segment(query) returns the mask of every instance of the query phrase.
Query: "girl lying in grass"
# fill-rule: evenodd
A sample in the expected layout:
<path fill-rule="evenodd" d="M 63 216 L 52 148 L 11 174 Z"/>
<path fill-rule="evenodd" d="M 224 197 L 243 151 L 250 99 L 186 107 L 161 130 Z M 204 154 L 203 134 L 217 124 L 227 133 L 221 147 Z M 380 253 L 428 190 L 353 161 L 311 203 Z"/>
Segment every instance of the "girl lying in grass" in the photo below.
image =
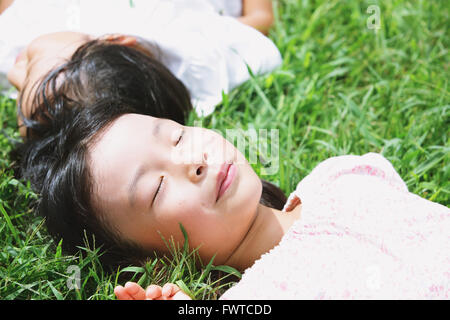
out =
<path fill-rule="evenodd" d="M 260 179 L 242 154 L 229 142 L 212 130 L 184 126 L 171 120 L 152 117 L 141 109 L 139 101 L 124 98 L 120 100 L 105 98 L 86 108 L 75 104 L 70 108 L 56 109 L 48 120 L 55 132 L 29 145 L 22 164 L 24 177 L 40 187 L 39 211 L 45 216 L 49 232 L 58 239 L 63 238 L 64 248 L 74 250 L 93 241 L 106 252 L 100 257 L 105 265 L 139 263 L 155 253 L 167 254 L 168 250 L 162 237 L 181 243 L 185 240 L 179 228 L 181 222 L 189 236 L 190 246 L 197 248 L 202 262 L 209 262 L 215 255 L 214 264 L 228 265 L 244 272 L 242 280 L 224 294 L 223 299 L 279 299 L 328 298 L 345 299 L 448 298 L 449 291 L 450 239 L 450 209 L 412 194 L 389 162 L 379 154 L 339 156 L 324 161 L 302 180 L 286 202 L 274 186 L 268 187 Z M 136 284 L 130 283 L 115 290 L 118 299 L 169 298 L 188 298 L 173 283 L 164 287 L 152 286 L 145 291 Z"/>
<path fill-rule="evenodd" d="M 262 32 L 266 33 L 273 22 L 272 4 L 270 0 L 259 0 L 211 1 L 207 0 L 183 1 L 154 0 L 150 1 L 114 1 L 82 1 L 75 5 L 74 1 L 48 0 L 31 4 L 26 0 L 4 1 L 0 18 L 0 30 L 11 30 L 0 35 L 0 76 L 5 73 L 10 83 L 18 89 L 22 112 L 28 116 L 33 112 L 32 104 L 38 84 L 44 80 L 46 75 L 58 68 L 64 68 L 64 64 L 76 63 L 71 56 L 85 44 L 96 39 L 137 50 L 162 64 L 187 87 L 196 111 L 202 115 L 210 114 L 222 99 L 222 91 L 227 92 L 250 78 L 247 66 L 256 74 L 268 72 L 280 65 L 281 59 L 278 49 Z M 127 74 L 120 74 L 111 69 L 125 62 L 116 61 L 112 64 L 97 65 L 97 75 L 107 73 L 111 82 L 116 84 L 110 91 L 119 90 L 120 83 L 127 80 Z M 61 73 L 60 83 L 69 74 Z M 66 25 L 74 19 L 80 23 Z M 92 96 L 99 88 L 91 88 Z M 25 136 L 25 128 L 21 128 L 21 133 Z M 116 78 L 110 78 L 115 73 Z"/>
<path fill-rule="evenodd" d="M 305 178 L 297 186 L 282 211 L 262 206 L 249 196 L 246 202 L 242 201 L 239 209 L 220 211 L 220 223 L 202 228 L 203 222 L 191 228 L 196 235 L 205 239 L 203 245 L 214 244 L 217 251 L 225 256 L 221 262 L 245 271 L 241 281 L 222 295 L 220 299 L 448 299 L 450 292 L 449 272 L 450 260 L 450 210 L 444 206 L 426 200 L 408 192 L 406 185 L 389 162 L 379 154 L 370 153 L 362 156 L 341 156 L 328 159 L 321 163 Z M 128 282 L 124 287 L 116 286 L 115 293 L 119 300 L 167 300 L 192 298 L 175 284 L 151 285 L 145 290 L 136 283 Z M 236 164 L 238 175 L 230 170 L 227 177 L 231 182 L 222 197 L 222 206 L 232 207 L 248 187 L 241 189 L 243 182 L 252 179 L 251 170 Z M 163 195 L 158 208 L 167 208 L 172 198 L 173 189 L 169 187 L 170 195 Z M 228 215 L 238 215 L 238 222 L 225 226 L 220 224 L 229 219 Z M 130 115 L 128 119 L 122 118 L 115 123 L 120 126 L 134 117 Z M 203 174 L 204 168 L 197 178 L 207 180 L 210 172 Z M 256 178 L 252 187 L 257 195 L 259 190 Z M 112 125 L 110 133 L 120 129 Z M 229 230 L 226 235 L 221 236 L 221 231 Z M 205 235 L 203 230 L 209 230 L 211 235 Z M 159 209 L 150 209 L 150 215 Z M 205 164 L 206 171 L 212 167 Z M 105 145 L 100 141 L 100 150 Z"/>

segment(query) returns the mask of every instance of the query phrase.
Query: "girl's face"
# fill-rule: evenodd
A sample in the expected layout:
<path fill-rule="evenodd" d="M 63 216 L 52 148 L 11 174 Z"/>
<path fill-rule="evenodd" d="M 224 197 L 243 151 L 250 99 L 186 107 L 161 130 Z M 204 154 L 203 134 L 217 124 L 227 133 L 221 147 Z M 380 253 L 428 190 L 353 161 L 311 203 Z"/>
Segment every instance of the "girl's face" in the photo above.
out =
<path fill-rule="evenodd" d="M 105 222 L 124 239 L 133 241 L 147 249 L 168 252 L 161 236 L 168 240 L 172 235 L 174 240 L 183 243 L 183 236 L 179 226 L 180 222 L 188 232 L 190 248 L 199 248 L 200 256 L 206 261 L 216 254 L 215 263 L 223 263 L 237 247 L 245 236 L 255 218 L 262 189 L 261 181 L 241 153 L 230 143 L 214 131 L 195 127 L 185 127 L 173 121 L 136 114 L 127 114 L 120 117 L 98 135 L 89 148 L 89 166 L 94 182 L 93 203 Z"/>

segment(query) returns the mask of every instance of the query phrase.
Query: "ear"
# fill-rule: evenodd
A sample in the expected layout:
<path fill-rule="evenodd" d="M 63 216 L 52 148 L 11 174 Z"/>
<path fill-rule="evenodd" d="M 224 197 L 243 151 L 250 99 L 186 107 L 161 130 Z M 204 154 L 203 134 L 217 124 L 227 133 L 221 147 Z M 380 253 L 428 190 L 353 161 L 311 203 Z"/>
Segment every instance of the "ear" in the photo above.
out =
<path fill-rule="evenodd" d="M 105 35 L 99 38 L 102 40 L 116 44 L 122 45 L 125 46 L 133 46 L 136 44 L 137 40 L 134 36 L 119 34 L 108 34 L 110 35 Z"/>

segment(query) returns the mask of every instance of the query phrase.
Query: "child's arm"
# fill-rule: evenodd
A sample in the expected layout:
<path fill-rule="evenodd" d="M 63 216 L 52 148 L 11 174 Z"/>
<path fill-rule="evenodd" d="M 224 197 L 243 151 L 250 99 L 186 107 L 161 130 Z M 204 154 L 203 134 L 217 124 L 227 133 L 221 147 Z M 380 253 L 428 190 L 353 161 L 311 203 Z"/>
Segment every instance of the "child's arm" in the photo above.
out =
<path fill-rule="evenodd" d="M 272 1 L 270 0 L 243 0 L 243 12 L 242 16 L 238 18 L 239 21 L 252 27 L 267 35 L 268 32 L 273 23 L 274 17 L 273 18 Z"/>
<path fill-rule="evenodd" d="M 175 284 L 167 283 L 162 287 L 155 285 L 150 285 L 145 291 L 141 286 L 134 282 L 127 282 L 124 287 L 120 286 L 115 287 L 114 292 L 116 296 L 119 300 L 191 300 L 191 298 L 186 294 Z"/>
<path fill-rule="evenodd" d="M 0 0 L 0 15 L 15 1 L 13 0 Z"/>

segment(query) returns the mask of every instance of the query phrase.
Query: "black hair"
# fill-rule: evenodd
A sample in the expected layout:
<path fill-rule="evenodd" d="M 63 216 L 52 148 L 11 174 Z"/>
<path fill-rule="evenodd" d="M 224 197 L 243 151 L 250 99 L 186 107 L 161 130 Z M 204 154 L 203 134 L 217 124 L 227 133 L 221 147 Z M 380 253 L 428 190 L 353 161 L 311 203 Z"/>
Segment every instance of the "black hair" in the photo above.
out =
<path fill-rule="evenodd" d="M 69 108 L 90 106 L 100 101 L 117 101 L 110 107 L 121 106 L 125 100 L 130 106 L 136 107 L 134 111 L 155 117 L 171 119 L 179 123 L 184 124 L 188 112 L 193 109 L 188 90 L 158 59 L 158 48 L 154 46 L 152 52 L 144 52 L 134 48 L 96 39 L 87 42 L 78 48 L 72 56 L 69 61 L 50 71 L 42 80 L 30 85 L 38 87 L 33 97 L 23 97 L 26 90 L 22 90 L 18 100 L 18 113 L 26 128 L 26 137 L 50 135 L 58 131 L 60 122 L 58 118 L 65 110 Z M 30 117 L 24 117 L 22 105 L 23 101 L 31 102 L 31 111 Z"/>
<path fill-rule="evenodd" d="M 29 118 L 22 116 L 27 129 L 27 138 L 21 148 L 21 177 L 28 180 L 39 195 L 36 210 L 45 218 L 48 231 L 58 241 L 63 238 L 63 249 L 72 254 L 79 252 L 79 247 L 101 247 L 103 253 L 99 258 L 104 265 L 112 267 L 139 263 L 148 258 L 150 253 L 133 243 L 127 242 L 120 238 L 100 215 L 94 214 L 95 210 L 92 204 L 93 184 L 87 164 L 88 149 L 94 138 L 117 118 L 124 114 L 135 113 L 174 120 L 183 124 L 188 111 L 192 109 L 188 92 L 184 85 L 178 80 L 157 60 L 131 48 L 97 41 L 91 41 L 79 48 L 68 62 L 50 72 L 39 85 L 33 100 L 34 111 Z M 286 200 L 284 193 L 276 186 L 263 180 L 261 203 L 281 210 Z"/>
<path fill-rule="evenodd" d="M 262 185 L 262 193 L 260 203 L 264 205 L 278 210 L 282 210 L 284 206 L 287 201 L 287 198 L 283 191 L 277 186 L 274 184 L 265 180 L 261 179 Z"/>

